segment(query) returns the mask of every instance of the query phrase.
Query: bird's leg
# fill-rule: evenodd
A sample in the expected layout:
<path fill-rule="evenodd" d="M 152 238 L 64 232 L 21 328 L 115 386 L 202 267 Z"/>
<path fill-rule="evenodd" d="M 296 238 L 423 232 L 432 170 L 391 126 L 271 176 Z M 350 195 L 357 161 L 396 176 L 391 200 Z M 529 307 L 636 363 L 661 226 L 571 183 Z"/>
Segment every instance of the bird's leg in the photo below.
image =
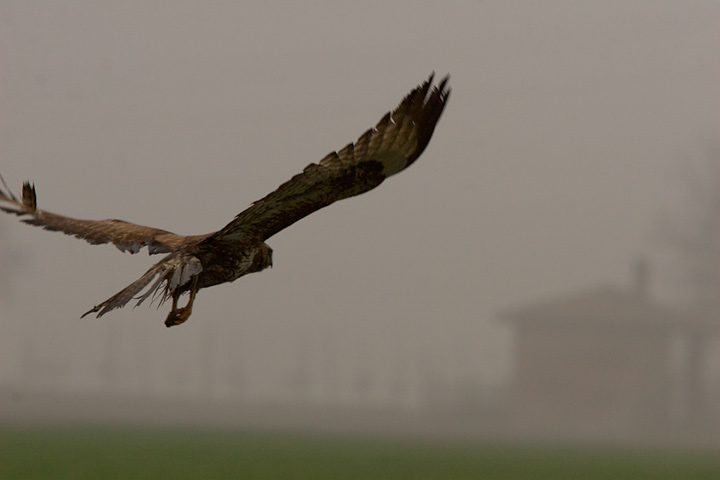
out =
<path fill-rule="evenodd" d="M 190 296 L 187 305 L 182 308 L 178 308 L 177 304 L 180 296 L 180 292 L 173 292 L 173 299 L 172 308 L 167 317 L 165 322 L 166 328 L 184 323 L 188 319 L 192 312 L 192 307 L 197 291 L 197 276 L 193 277 L 193 278 L 190 290 Z"/>

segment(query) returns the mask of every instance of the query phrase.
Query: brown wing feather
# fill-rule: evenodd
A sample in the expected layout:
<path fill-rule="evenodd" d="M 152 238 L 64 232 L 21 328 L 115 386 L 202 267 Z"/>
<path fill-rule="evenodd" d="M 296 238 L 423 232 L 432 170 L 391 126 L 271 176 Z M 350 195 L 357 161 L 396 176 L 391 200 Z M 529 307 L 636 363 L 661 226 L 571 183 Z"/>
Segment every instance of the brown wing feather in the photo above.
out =
<path fill-rule="evenodd" d="M 58 231 L 85 240 L 91 244 L 101 244 L 112 243 L 120 250 L 135 253 L 144 247 L 148 248 L 149 253 L 167 253 L 174 250 L 183 245 L 199 241 L 207 236 L 182 236 L 164 230 L 133 224 L 125 221 L 112 219 L 104 220 L 80 220 L 37 209 L 37 200 L 35 187 L 28 182 L 24 182 L 21 200 L 12 194 L 3 180 L 7 193 L 0 188 L 0 210 L 25 218 L 21 220 L 25 223 L 51 231 Z"/>
<path fill-rule="evenodd" d="M 368 130 L 354 143 L 348 145 L 338 152 L 330 153 L 317 164 L 310 164 L 303 171 L 239 214 L 227 225 L 204 242 L 241 240 L 250 238 L 264 240 L 317 210 L 342 199 L 361 194 L 378 186 L 385 178 L 402 170 L 415 161 L 425 149 L 444 108 L 450 93 L 447 83 L 449 78 L 445 77 L 438 86 L 433 86 L 433 75 L 429 79 L 409 93 L 395 110 L 385 115 L 374 129 Z"/>

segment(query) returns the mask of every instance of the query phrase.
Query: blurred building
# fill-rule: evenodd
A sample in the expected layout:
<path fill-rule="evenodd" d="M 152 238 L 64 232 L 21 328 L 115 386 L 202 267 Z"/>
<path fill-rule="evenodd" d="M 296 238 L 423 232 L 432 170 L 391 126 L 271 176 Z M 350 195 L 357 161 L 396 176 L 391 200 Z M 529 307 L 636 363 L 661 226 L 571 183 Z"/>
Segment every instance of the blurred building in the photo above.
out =
<path fill-rule="evenodd" d="M 564 436 L 586 436 L 611 439 L 653 436 L 693 435 L 699 433 L 715 435 L 720 431 L 720 394 L 712 360 L 712 348 L 718 346 L 719 322 L 707 321 L 699 316 L 677 311 L 658 304 L 647 295 L 647 267 L 638 263 L 635 288 L 629 289 L 603 287 L 534 303 L 505 312 L 501 317 L 515 328 L 515 370 L 511 391 L 510 414 L 514 427 L 520 430 Z"/>

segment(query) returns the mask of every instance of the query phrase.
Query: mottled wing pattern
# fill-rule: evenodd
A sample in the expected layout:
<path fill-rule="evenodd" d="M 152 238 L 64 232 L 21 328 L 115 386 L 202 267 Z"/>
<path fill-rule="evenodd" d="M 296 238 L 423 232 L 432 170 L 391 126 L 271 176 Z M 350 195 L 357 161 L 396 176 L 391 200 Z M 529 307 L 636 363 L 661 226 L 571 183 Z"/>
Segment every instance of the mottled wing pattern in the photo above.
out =
<path fill-rule="evenodd" d="M 35 187 L 28 182 L 24 183 L 20 200 L 11 193 L 3 179 L 2 183 L 7 191 L 0 188 L 0 210 L 23 217 L 22 222 L 51 231 L 58 231 L 85 240 L 91 244 L 104 244 L 111 243 L 121 250 L 136 254 L 141 248 L 147 247 L 150 254 L 161 253 L 168 253 L 187 243 L 197 242 L 206 236 L 186 237 L 163 230 L 134 224 L 125 221 L 112 219 L 104 220 L 84 220 L 76 219 L 38 209 Z"/>
<path fill-rule="evenodd" d="M 386 114 L 374 128 L 367 131 L 355 142 L 336 152 L 330 153 L 317 164 L 311 164 L 277 189 L 236 216 L 234 220 L 202 243 L 208 245 L 216 241 L 240 241 L 249 239 L 264 240 L 312 213 L 339 200 L 361 194 L 378 186 L 385 178 L 402 170 L 415 161 L 426 147 L 443 110 L 450 93 L 447 76 L 435 87 L 432 74 L 429 79 L 409 93 L 395 110 Z"/>

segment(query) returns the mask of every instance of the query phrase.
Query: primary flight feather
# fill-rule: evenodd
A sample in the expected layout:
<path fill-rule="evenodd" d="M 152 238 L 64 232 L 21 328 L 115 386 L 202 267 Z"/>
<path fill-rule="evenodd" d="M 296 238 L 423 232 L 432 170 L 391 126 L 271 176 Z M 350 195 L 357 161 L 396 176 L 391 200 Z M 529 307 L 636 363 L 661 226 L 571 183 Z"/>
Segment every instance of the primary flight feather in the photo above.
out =
<path fill-rule="evenodd" d="M 89 310 L 83 316 L 94 313 L 99 317 L 136 299 L 138 305 L 148 298 L 158 295 L 161 302 L 172 299 L 172 307 L 165 322 L 168 327 L 182 323 L 189 318 L 196 294 L 200 289 L 231 281 L 248 274 L 260 271 L 272 265 L 272 250 L 264 241 L 308 215 L 339 200 L 364 193 L 378 186 L 388 177 L 405 169 L 421 155 L 429 142 L 450 94 L 447 75 L 435 86 L 432 74 L 429 79 L 411 91 L 394 110 L 386 114 L 375 127 L 367 131 L 355 142 L 336 152 L 332 152 L 316 164 L 311 164 L 284 184 L 240 213 L 222 229 L 205 235 L 185 236 L 120 220 L 79 220 L 38 209 L 35 187 L 28 182 L 24 183 L 20 199 L 11 193 L 0 176 L 5 190 L 0 187 L 0 210 L 22 217 L 23 222 L 83 239 L 92 244 L 112 243 L 121 250 L 136 253 L 145 246 L 150 254 L 165 253 L 165 257 L 153 266 L 140 278 L 112 297 Z M 189 292 L 189 299 L 185 307 L 178 307 L 179 296 Z"/>

